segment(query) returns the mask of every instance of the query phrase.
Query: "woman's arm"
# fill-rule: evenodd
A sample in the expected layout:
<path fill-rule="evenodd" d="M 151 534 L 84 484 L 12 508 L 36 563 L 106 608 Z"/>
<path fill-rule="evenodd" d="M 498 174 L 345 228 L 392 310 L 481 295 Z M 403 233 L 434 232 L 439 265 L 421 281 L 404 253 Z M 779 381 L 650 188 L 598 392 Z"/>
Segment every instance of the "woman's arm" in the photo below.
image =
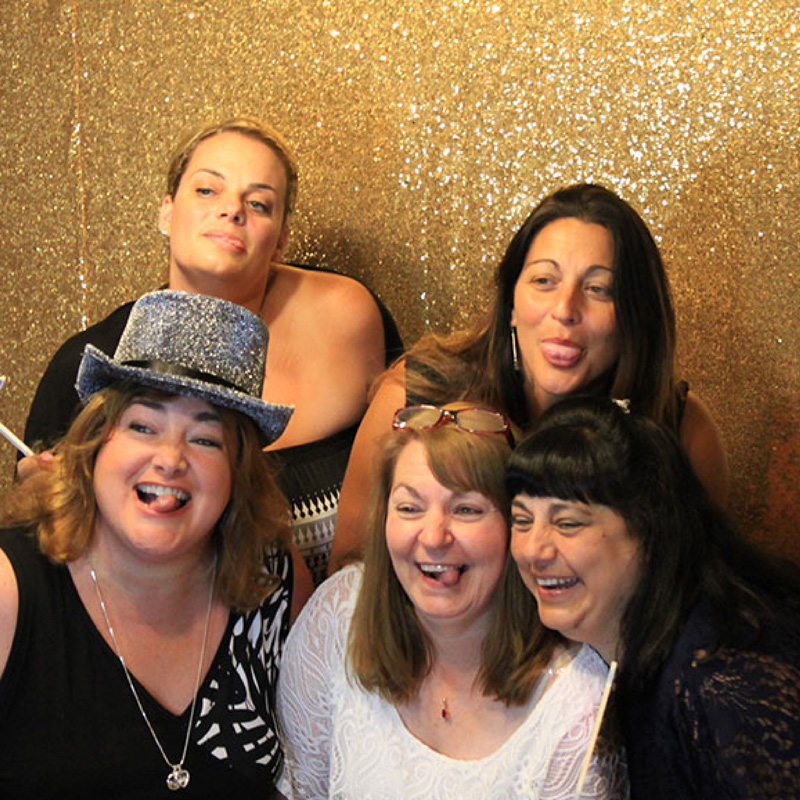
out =
<path fill-rule="evenodd" d="M 296 544 L 293 540 L 290 547 L 293 570 L 293 578 L 290 621 L 294 623 L 302 609 L 315 590 L 311 573 Z"/>
<path fill-rule="evenodd" d="M 327 283 L 333 283 L 335 290 L 328 290 L 327 307 L 332 323 L 330 331 L 323 331 L 321 335 L 331 335 L 331 343 L 325 354 L 329 369 L 337 378 L 336 386 L 328 385 L 321 387 L 327 403 L 336 403 L 335 413 L 340 414 L 342 428 L 359 420 L 367 404 L 369 387 L 385 368 L 386 353 L 384 344 L 385 336 L 382 318 L 376 302 L 366 287 L 354 280 L 337 275 L 323 274 Z M 337 340 L 333 340 L 333 329 L 337 335 Z"/>
<path fill-rule="evenodd" d="M 399 408 L 405 405 L 405 364 L 401 361 L 384 376 L 360 425 L 351 452 L 341 491 L 336 524 L 329 564 L 329 573 L 333 573 L 348 562 L 359 557 L 366 537 L 366 513 L 369 497 L 376 478 L 377 445 L 382 436 L 390 430 L 394 413 Z"/>
<path fill-rule="evenodd" d="M 270 333 L 264 390 L 265 400 L 295 405 L 295 411 L 284 434 L 270 449 L 277 450 L 322 439 L 357 425 L 367 408 L 369 387 L 385 368 L 385 333 L 379 308 L 370 292 L 360 283 L 342 275 L 275 264 L 263 315 Z"/>
<path fill-rule="evenodd" d="M 698 477 L 712 498 L 720 507 L 725 508 L 727 504 L 729 491 L 729 477 L 727 457 L 719 430 L 708 408 L 695 393 L 689 392 L 680 432 L 680 440 L 688 454 L 691 462 Z"/>
<path fill-rule="evenodd" d="M 759 652 L 756 646 L 744 650 L 722 649 L 704 665 L 686 664 L 686 679 L 675 683 L 679 689 L 672 697 L 677 724 L 666 731 L 676 739 L 671 749 L 674 760 L 686 755 L 691 760 L 689 764 L 668 765 L 676 772 L 678 767 L 711 796 L 742 800 L 783 800 L 796 797 L 800 783 L 800 671 L 795 624 L 792 635 L 783 638 L 786 652 L 782 654 Z"/>
<path fill-rule="evenodd" d="M 15 572 L 5 552 L 0 549 L 0 678 L 3 675 L 11 649 L 16 629 L 19 603 L 19 595 Z"/>

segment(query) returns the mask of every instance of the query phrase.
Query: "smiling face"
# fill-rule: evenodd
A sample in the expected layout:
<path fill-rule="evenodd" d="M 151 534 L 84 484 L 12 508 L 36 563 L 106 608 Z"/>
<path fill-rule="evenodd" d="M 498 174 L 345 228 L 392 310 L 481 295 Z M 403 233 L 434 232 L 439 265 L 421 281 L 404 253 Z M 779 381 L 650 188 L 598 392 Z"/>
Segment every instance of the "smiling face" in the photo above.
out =
<path fill-rule="evenodd" d="M 93 544 L 102 551 L 116 553 L 116 557 L 158 560 L 204 551 L 208 548 L 211 534 L 230 498 L 232 477 L 228 450 L 219 413 L 209 404 L 194 398 L 179 397 L 158 399 L 135 398 L 124 411 L 109 437 L 100 449 L 95 462 L 93 484 L 97 507 Z"/>
<path fill-rule="evenodd" d="M 487 497 L 475 491 L 465 492 L 451 490 L 439 483 L 430 468 L 424 446 L 419 440 L 412 440 L 404 448 L 397 459 L 387 508 L 386 541 L 395 574 L 412 603 L 423 626 L 429 629 L 455 623 L 461 627 L 479 626 L 478 631 L 488 627 L 496 588 L 503 570 L 508 534 L 504 516 Z"/>
<path fill-rule="evenodd" d="M 637 542 L 630 536 L 624 519 L 609 507 L 545 497 L 532 497 L 522 494 L 515 497 L 512 504 L 512 527 L 511 552 L 523 580 L 536 599 L 542 623 L 572 640 L 591 644 L 607 662 L 617 656 L 620 621 L 640 577 L 640 557 Z"/>
<path fill-rule="evenodd" d="M 614 277 L 614 252 L 612 236 L 605 227 L 567 216 L 547 224 L 533 239 L 515 288 L 511 324 L 516 327 L 522 369 L 525 377 L 529 401 L 538 415 L 563 397 L 583 390 L 613 366 L 619 355 L 614 302 L 612 290 Z"/>
<path fill-rule="evenodd" d="M 170 288 L 211 294 L 252 306 L 260 303 L 265 288 L 270 263 L 279 259 L 288 237 L 285 215 L 287 184 L 286 168 L 276 153 L 269 146 L 253 137 L 229 131 L 212 136 L 199 143 L 188 162 L 175 195 L 164 198 L 159 221 L 161 229 L 170 235 Z"/>

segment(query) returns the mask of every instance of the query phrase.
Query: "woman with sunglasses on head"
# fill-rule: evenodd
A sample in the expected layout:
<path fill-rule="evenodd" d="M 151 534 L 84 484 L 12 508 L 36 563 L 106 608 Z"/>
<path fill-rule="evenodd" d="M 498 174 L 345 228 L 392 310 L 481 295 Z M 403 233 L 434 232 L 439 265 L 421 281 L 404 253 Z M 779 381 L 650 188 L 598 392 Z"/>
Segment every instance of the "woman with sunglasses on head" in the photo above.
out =
<path fill-rule="evenodd" d="M 241 305 L 260 316 L 271 334 L 265 389 L 267 401 L 295 405 L 295 412 L 280 442 L 269 447 L 280 484 L 293 506 L 295 540 L 317 583 L 325 577 L 341 482 L 357 426 L 367 406 L 367 386 L 403 349 L 393 321 L 384 307 L 356 280 L 324 270 L 297 267 L 282 262 L 297 196 L 298 174 L 295 158 L 280 133 L 259 119 L 235 118 L 194 128 L 178 142 L 170 161 L 158 227 L 169 240 L 169 288 L 223 298 Z M 66 432 L 79 401 L 72 388 L 85 343 L 112 354 L 128 318 L 132 303 L 127 303 L 104 320 L 68 340 L 54 356 L 39 385 L 25 429 L 25 441 L 50 446 Z"/>
<path fill-rule="evenodd" d="M 196 294 L 157 291 L 136 301 L 114 357 L 87 345 L 78 374 L 77 389 L 86 404 L 60 444 L 50 469 L 38 471 L 6 499 L 0 532 L 0 795 L 4 798 L 151 798 L 179 791 L 187 798 L 271 797 L 282 758 L 274 717 L 273 700 L 280 652 L 288 627 L 292 589 L 290 512 L 262 454 L 262 448 L 279 438 L 293 409 L 261 400 L 268 332 L 258 317 L 235 303 Z"/>
<path fill-rule="evenodd" d="M 319 588 L 291 630 L 282 662 L 277 704 L 288 765 L 279 788 L 290 798 L 441 800 L 624 797 L 624 774 L 610 752 L 589 754 L 589 743 L 606 675 L 602 661 L 588 648 L 574 647 L 538 625 L 534 606 L 508 557 L 507 500 L 502 482 L 509 451 L 509 423 L 498 412 L 463 405 L 440 409 L 427 406 L 400 408 L 385 442 L 372 507 L 370 534 L 364 564 L 347 566 Z M 583 764 L 591 763 L 582 793 L 577 792 Z"/>
<path fill-rule="evenodd" d="M 576 393 L 629 397 L 644 414 L 671 427 L 679 436 L 704 484 L 720 503 L 725 503 L 728 488 L 726 458 L 716 427 L 700 399 L 674 377 L 675 320 L 665 270 L 658 248 L 643 220 L 624 200 L 602 186 L 579 184 L 555 192 L 540 203 L 513 238 L 496 272 L 494 298 L 487 316 L 474 329 L 444 338 L 428 337 L 419 342 L 383 379 L 358 432 L 344 482 L 331 560 L 334 568 L 360 547 L 364 537 L 366 494 L 374 476 L 372 453 L 381 434 L 389 428 L 394 409 L 405 403 L 445 403 L 467 396 L 501 410 L 519 427 L 527 431 L 547 408 Z"/>
<path fill-rule="evenodd" d="M 632 797 L 636 800 L 787 800 L 800 797 L 800 567 L 768 556 L 743 539 L 727 517 L 709 498 L 678 441 L 669 430 L 606 399 L 568 400 L 546 412 L 535 432 L 520 443 L 509 461 L 507 485 L 512 501 L 512 555 L 537 603 L 541 622 L 569 639 L 590 645 L 608 662 L 619 661 L 614 707 L 628 756 Z"/>

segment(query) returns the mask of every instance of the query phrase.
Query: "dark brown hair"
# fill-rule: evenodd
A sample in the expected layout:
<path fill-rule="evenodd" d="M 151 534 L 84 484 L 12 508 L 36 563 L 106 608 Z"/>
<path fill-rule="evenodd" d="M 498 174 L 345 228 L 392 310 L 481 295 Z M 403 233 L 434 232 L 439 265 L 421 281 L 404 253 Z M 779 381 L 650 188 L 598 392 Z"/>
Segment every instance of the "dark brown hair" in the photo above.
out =
<path fill-rule="evenodd" d="M 566 217 L 604 226 L 612 236 L 614 248 L 614 272 L 613 297 L 620 352 L 615 366 L 593 386 L 584 389 L 609 396 L 629 398 L 636 411 L 676 429 L 679 423 L 674 374 L 675 320 L 665 269 L 657 246 L 644 221 L 628 203 L 606 188 L 591 184 L 578 184 L 559 190 L 544 199 L 532 212 L 511 241 L 495 275 L 495 295 L 487 318 L 474 330 L 443 338 L 431 336 L 420 341 L 406 356 L 406 385 L 410 403 L 425 397 L 427 402 L 446 402 L 466 396 L 503 411 L 517 425 L 526 429 L 532 422 L 526 399 L 524 376 L 513 368 L 510 323 L 516 285 L 532 242 L 545 225 Z"/>

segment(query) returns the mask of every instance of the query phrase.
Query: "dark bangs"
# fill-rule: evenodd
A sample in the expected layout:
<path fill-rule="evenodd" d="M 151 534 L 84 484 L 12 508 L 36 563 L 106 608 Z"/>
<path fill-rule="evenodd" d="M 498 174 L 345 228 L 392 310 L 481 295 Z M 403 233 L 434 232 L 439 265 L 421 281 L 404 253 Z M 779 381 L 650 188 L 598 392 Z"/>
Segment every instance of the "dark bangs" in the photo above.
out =
<path fill-rule="evenodd" d="M 619 458 L 618 448 L 596 431 L 582 425 L 547 428 L 531 435 L 516 448 L 509 461 L 506 476 L 506 487 L 510 498 L 523 494 L 533 497 L 555 497 L 560 499 L 607 506 L 619 511 L 623 510 L 630 489 L 627 460 Z"/>

